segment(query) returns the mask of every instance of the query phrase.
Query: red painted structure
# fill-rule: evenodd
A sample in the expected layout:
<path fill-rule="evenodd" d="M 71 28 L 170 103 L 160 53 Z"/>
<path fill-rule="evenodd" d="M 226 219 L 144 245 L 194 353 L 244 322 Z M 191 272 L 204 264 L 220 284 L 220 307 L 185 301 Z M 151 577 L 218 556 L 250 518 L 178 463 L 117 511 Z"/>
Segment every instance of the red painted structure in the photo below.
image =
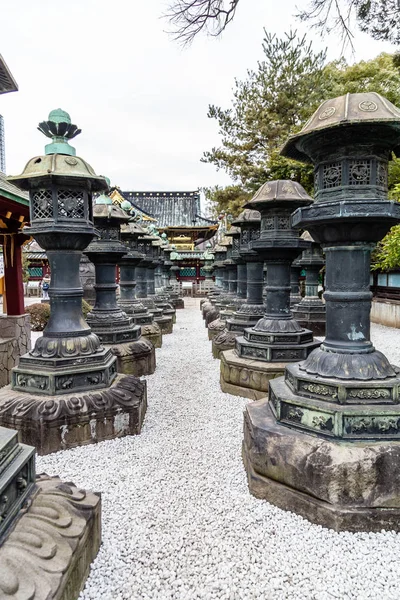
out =
<path fill-rule="evenodd" d="M 22 275 L 22 257 L 21 248 L 23 244 L 28 238 L 23 234 L 21 230 L 29 221 L 29 202 L 28 195 L 21 191 L 13 185 L 6 181 L 5 176 L 0 173 L 0 242 L 3 246 L 4 268 L 5 292 L 3 295 L 3 310 L 9 315 L 20 315 L 24 314 L 24 295 Z"/>

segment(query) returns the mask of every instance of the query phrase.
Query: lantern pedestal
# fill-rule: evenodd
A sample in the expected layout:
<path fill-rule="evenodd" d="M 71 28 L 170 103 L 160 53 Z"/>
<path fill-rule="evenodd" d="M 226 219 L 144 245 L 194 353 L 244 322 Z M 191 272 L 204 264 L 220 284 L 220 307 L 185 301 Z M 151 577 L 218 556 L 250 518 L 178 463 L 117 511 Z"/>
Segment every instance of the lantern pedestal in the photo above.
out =
<path fill-rule="evenodd" d="M 243 358 L 237 355 L 236 351 L 232 349 L 220 353 L 220 368 L 221 372 L 220 379 L 220 386 L 222 391 L 234 395 L 256 400 L 267 396 L 270 380 L 283 375 L 286 364 L 282 362 L 270 363 L 269 364 L 259 361 Z"/>
<path fill-rule="evenodd" d="M 147 395 L 146 382 L 131 376 L 118 375 L 112 386 L 106 387 L 104 383 L 100 386 L 100 378 L 98 374 L 89 375 L 94 390 L 68 393 L 68 382 L 60 395 L 42 395 L 16 391 L 7 386 L 0 390 L 0 422 L 5 427 L 18 430 L 21 440 L 30 445 L 35 446 L 39 456 L 60 450 L 93 443 L 127 435 L 135 435 L 140 433 L 147 406 Z M 115 365 L 116 358 L 112 357 Z"/>
<path fill-rule="evenodd" d="M 245 408 L 243 454 L 250 492 L 258 498 L 264 499 L 283 509 L 293 511 L 314 523 L 339 531 L 346 530 L 355 532 L 362 531 L 400 530 L 400 509 L 398 505 L 398 491 L 400 484 L 400 442 L 346 442 L 321 437 L 300 429 L 293 429 L 282 423 L 277 422 L 271 402 L 266 399 L 250 404 Z M 293 411 L 289 416 L 294 421 L 297 415 Z"/>

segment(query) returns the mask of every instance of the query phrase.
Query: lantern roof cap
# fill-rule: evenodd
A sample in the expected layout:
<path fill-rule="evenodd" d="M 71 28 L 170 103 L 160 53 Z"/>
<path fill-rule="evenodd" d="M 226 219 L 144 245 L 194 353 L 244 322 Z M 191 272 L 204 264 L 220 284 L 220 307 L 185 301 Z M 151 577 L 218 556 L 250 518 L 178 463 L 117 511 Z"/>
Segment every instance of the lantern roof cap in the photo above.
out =
<path fill-rule="evenodd" d="M 251 208 L 254 206 L 260 206 L 260 208 L 267 206 L 282 205 L 282 203 L 293 203 L 297 205 L 311 204 L 313 200 L 306 192 L 302 186 L 298 182 L 290 180 L 276 180 L 272 181 L 268 181 L 261 186 L 250 201 L 245 205 Z"/>
<path fill-rule="evenodd" d="M 144 230 L 138 223 L 131 220 L 128 221 L 130 222 L 121 224 L 121 233 L 124 234 L 131 234 L 137 237 L 145 235 L 145 231 Z"/>
<path fill-rule="evenodd" d="M 213 249 L 214 253 L 217 252 L 226 252 L 227 250 L 228 249 L 220 244 L 222 243 L 217 243 L 219 244 L 215 245 Z"/>
<path fill-rule="evenodd" d="M 244 223 L 253 222 L 260 222 L 261 218 L 261 215 L 259 211 L 253 209 L 247 208 L 241 212 L 238 217 L 237 217 L 232 221 L 232 225 L 239 226 Z"/>
<path fill-rule="evenodd" d="M 365 92 L 363 93 L 351 93 L 324 101 L 317 109 L 298 134 L 290 136 L 281 150 L 281 155 L 304 162 L 312 162 L 302 147 L 303 139 L 321 131 L 328 130 L 333 128 L 367 124 L 382 124 L 386 123 L 395 127 L 400 131 L 400 110 L 388 100 L 376 92 Z"/>
<path fill-rule="evenodd" d="M 230 229 L 224 234 L 227 236 L 239 236 L 240 234 L 240 228 L 237 226 L 231 225 Z"/>
<path fill-rule="evenodd" d="M 100 194 L 95 200 L 93 208 L 93 215 L 95 219 L 105 218 L 109 220 L 118 221 L 122 223 L 130 221 L 130 216 L 125 213 L 118 205 L 113 204 L 112 199 L 105 194 Z"/>

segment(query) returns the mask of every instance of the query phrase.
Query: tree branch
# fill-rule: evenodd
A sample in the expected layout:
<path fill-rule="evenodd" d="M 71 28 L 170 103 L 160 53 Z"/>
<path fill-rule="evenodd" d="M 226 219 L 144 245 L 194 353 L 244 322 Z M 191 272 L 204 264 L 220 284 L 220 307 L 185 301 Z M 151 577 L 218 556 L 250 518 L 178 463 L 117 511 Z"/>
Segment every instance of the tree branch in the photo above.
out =
<path fill-rule="evenodd" d="M 185 45 L 189 45 L 200 32 L 205 31 L 208 35 L 219 36 L 233 19 L 236 11 L 239 0 L 174 0 L 169 7 L 169 11 L 163 16 L 169 20 L 172 27 L 171 32 L 175 39 Z"/>

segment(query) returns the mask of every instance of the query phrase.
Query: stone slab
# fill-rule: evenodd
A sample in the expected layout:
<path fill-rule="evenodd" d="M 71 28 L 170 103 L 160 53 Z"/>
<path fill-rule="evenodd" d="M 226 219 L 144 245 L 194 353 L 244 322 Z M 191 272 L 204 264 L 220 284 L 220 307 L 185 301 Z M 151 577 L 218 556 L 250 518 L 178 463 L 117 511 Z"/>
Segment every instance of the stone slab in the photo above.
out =
<path fill-rule="evenodd" d="M 131 375 L 118 375 L 111 387 L 93 391 L 73 393 L 56 396 L 48 396 L 13 391 L 9 385 L 0 390 L 0 425 L 17 430 L 20 442 L 35 446 L 38 454 L 43 455 L 60 450 L 94 443 L 127 435 L 135 435 L 140 433 L 147 407 L 147 391 L 146 382 Z"/>
<path fill-rule="evenodd" d="M 298 431 L 276 422 L 267 398 L 248 405 L 245 410 L 243 458 L 247 473 L 250 492 L 258 498 L 262 498 L 283 509 L 295 512 L 313 522 L 340 531 L 379 531 L 383 529 L 400 531 L 400 442 L 344 442 L 321 438 L 313 434 Z"/>
<path fill-rule="evenodd" d="M 0 598 L 12 600 L 76 600 L 88 576 L 91 563 L 97 555 L 101 541 L 101 500 L 98 494 L 77 489 L 72 483 L 64 483 L 58 478 L 40 474 L 36 481 L 38 490 L 19 514 L 12 529 L 0 548 Z"/>
<path fill-rule="evenodd" d="M 147 338 L 142 338 L 137 341 L 128 343 L 107 346 L 117 358 L 117 372 L 128 375 L 133 375 L 137 377 L 153 374 L 156 368 L 156 358 L 154 345 Z"/>
<path fill-rule="evenodd" d="M 222 391 L 235 395 L 246 397 L 252 399 L 258 399 L 263 398 L 268 395 L 269 383 L 270 380 L 283 375 L 287 363 L 268 363 L 255 360 L 242 358 L 237 355 L 236 350 L 227 350 L 220 353 L 220 366 L 221 372 L 220 383 Z"/>

